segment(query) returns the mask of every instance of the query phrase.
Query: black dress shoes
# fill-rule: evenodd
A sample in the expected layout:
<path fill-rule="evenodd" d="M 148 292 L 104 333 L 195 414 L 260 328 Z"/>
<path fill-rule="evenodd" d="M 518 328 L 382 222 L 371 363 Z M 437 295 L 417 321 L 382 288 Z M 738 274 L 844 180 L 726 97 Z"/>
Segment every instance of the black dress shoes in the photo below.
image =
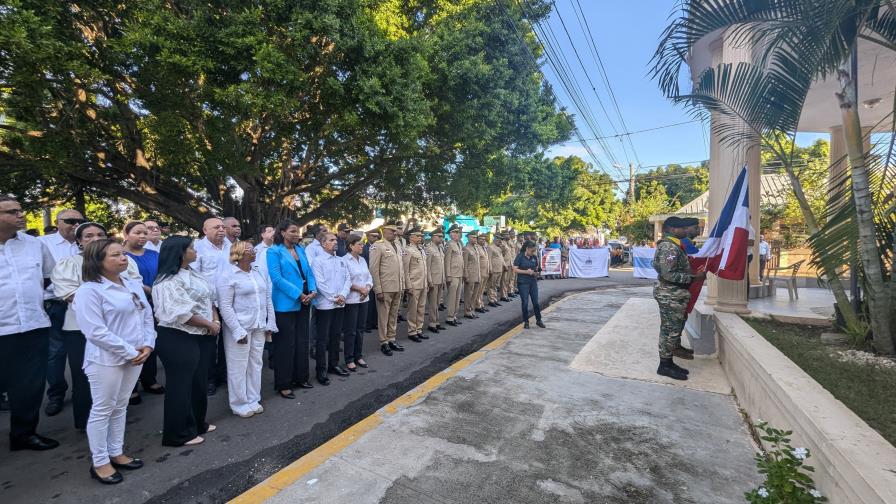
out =
<path fill-rule="evenodd" d="M 102 477 L 97 474 L 94 467 L 92 465 L 90 468 L 90 476 L 98 481 L 103 484 L 107 485 L 111 485 L 120 483 L 123 481 L 123 477 L 120 472 L 116 471 L 111 475 L 107 477 Z"/>
<path fill-rule="evenodd" d="M 344 368 L 340 366 L 336 366 L 328 368 L 327 372 L 330 373 L 345 377 L 350 375 L 350 372 Z"/>
<path fill-rule="evenodd" d="M 306 381 L 297 385 L 298 388 L 307 389 L 309 389 L 314 388 L 312 384 L 311 383 Z"/>
<path fill-rule="evenodd" d="M 402 322 L 406 321 L 406 319 L 403 315 L 399 314 L 397 320 L 399 321 L 397 322 Z"/>
<path fill-rule="evenodd" d="M 506 297 L 502 297 L 501 299 L 500 297 L 500 301 L 504 302 L 508 302 L 512 301 L 510 299 Z"/>
<path fill-rule="evenodd" d="M 318 375 L 317 377 L 317 381 L 322 385 L 327 386 L 331 383 L 330 382 L 329 378 L 325 375 Z"/>
<path fill-rule="evenodd" d="M 473 319 L 478 318 L 473 315 L 464 315 L 464 318 L 471 319 Z"/>
<path fill-rule="evenodd" d="M 526 321 L 525 323 L 524 321 L 523 328 L 525 329 L 529 329 L 530 327 L 530 325 L 528 321 Z"/>
<path fill-rule="evenodd" d="M 420 335 L 413 334 L 415 335 L 410 335 L 409 334 L 408 339 L 414 342 L 418 343 L 422 342 L 422 339 L 418 336 Z"/>
<path fill-rule="evenodd" d="M 455 321 L 451 320 L 446 320 L 446 324 L 450 326 L 455 326 L 455 327 L 459 325 L 459 323 Z"/>
<path fill-rule="evenodd" d="M 382 344 L 381 346 L 381 350 L 384 355 L 388 356 L 392 356 L 393 353 L 388 344 Z"/>
<path fill-rule="evenodd" d="M 11 440 L 10 447 L 12 451 L 26 450 L 43 451 L 53 449 L 59 446 L 59 442 L 55 440 L 35 434 L 31 435 L 21 439 Z"/>
<path fill-rule="evenodd" d="M 124 463 L 120 463 L 110 460 L 112 466 L 117 469 L 136 470 L 141 468 L 144 466 L 144 462 L 140 459 L 134 457 L 130 462 Z"/>
<path fill-rule="evenodd" d="M 60 413 L 63 409 L 63 399 L 55 398 L 50 398 L 45 408 L 45 412 L 47 416 L 54 416 Z"/>
<path fill-rule="evenodd" d="M 439 324 L 437 324 L 436 329 L 440 331 L 442 330 L 446 330 L 446 329 L 443 325 Z"/>
<path fill-rule="evenodd" d="M 438 308 L 438 311 L 445 311 L 447 308 L 444 304 L 440 304 Z"/>
<path fill-rule="evenodd" d="M 544 323 L 540 320 L 538 320 L 537 322 L 536 320 L 536 325 L 541 328 L 545 328 L 546 327 Z"/>
<path fill-rule="evenodd" d="M 417 334 L 418 338 L 419 338 L 423 340 L 427 340 L 431 338 L 430 337 L 421 333 L 419 333 Z"/>
<path fill-rule="evenodd" d="M 502 306 L 495 302 L 490 302 L 489 301 L 488 306 L 493 307 L 497 307 Z"/>
<path fill-rule="evenodd" d="M 483 314 L 487 312 L 488 311 L 484 308 L 476 308 L 474 311 L 478 313 L 483 313 Z"/>
<path fill-rule="evenodd" d="M 431 332 L 437 334 L 439 331 L 438 327 L 429 326 L 428 329 Z"/>
<path fill-rule="evenodd" d="M 392 350 L 401 352 L 405 350 L 403 346 L 400 345 L 395 342 L 390 341 L 389 343 L 388 341 L 388 347 Z"/>

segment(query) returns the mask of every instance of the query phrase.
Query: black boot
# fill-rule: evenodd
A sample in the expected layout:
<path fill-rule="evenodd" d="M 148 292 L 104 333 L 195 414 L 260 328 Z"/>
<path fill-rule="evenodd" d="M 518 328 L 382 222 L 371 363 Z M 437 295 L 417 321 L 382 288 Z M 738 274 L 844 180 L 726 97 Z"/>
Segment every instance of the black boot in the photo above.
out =
<path fill-rule="evenodd" d="M 686 380 L 688 379 L 687 375 L 678 369 L 674 364 L 671 358 L 661 358 L 657 371 L 657 375 L 665 376 L 677 380 Z"/>
<path fill-rule="evenodd" d="M 673 360 L 671 364 L 672 367 L 686 375 L 689 375 L 689 370 L 679 366 L 675 363 L 673 358 Z"/>

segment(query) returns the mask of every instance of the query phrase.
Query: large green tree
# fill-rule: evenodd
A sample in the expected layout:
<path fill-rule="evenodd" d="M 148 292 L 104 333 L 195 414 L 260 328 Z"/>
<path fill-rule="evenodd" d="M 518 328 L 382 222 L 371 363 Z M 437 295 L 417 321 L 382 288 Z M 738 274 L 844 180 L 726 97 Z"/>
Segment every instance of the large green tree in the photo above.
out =
<path fill-rule="evenodd" d="M 530 34 L 528 23 L 490 2 L 465 0 L 397 1 L 354 0 L 174 1 L 167 0 L 66 2 L 47 0 L 5 0 L 0 11 L 0 164 L 0 190 L 19 192 L 29 203 L 66 200 L 76 191 L 128 200 L 151 212 L 166 214 L 196 229 L 209 214 L 235 215 L 251 227 L 290 216 L 302 222 L 320 218 L 368 219 L 371 207 L 392 201 L 433 206 L 457 202 L 466 207 L 478 204 L 511 180 L 516 166 L 570 133 L 571 119 L 556 108 L 554 96 L 532 66 L 529 51 L 540 54 L 529 36 L 529 48 L 520 44 L 519 33 Z"/>
<path fill-rule="evenodd" d="M 683 205 L 693 200 L 709 189 L 709 172 L 706 161 L 699 166 L 672 164 L 657 167 L 638 176 L 636 180 L 636 198 L 642 194 L 643 188 L 637 184 L 637 180 L 660 182 L 665 189 L 671 205 Z"/>

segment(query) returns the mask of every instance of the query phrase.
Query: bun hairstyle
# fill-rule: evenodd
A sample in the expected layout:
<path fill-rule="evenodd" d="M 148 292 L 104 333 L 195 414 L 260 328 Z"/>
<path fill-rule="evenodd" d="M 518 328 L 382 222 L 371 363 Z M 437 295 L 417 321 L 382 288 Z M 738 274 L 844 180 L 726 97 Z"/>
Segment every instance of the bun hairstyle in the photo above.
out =
<path fill-rule="evenodd" d="M 102 225 L 96 222 L 84 222 L 78 226 L 75 231 L 75 239 L 78 244 L 81 241 L 84 231 L 89 228 L 94 227 L 102 230 L 104 234 L 108 234 L 107 229 Z"/>

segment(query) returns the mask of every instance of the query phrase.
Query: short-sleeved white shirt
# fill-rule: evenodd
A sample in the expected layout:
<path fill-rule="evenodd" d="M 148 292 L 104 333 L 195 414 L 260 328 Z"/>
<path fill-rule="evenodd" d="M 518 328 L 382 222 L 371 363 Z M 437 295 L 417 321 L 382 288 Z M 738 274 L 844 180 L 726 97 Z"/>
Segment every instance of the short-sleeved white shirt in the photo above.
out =
<path fill-rule="evenodd" d="M 0 336 L 16 334 L 50 326 L 50 321 L 44 309 L 44 279 L 49 278 L 55 265 L 55 261 L 48 247 L 41 241 L 20 231 L 12 238 L 0 245 L 0 292 L 4 293 L 0 297 Z"/>

